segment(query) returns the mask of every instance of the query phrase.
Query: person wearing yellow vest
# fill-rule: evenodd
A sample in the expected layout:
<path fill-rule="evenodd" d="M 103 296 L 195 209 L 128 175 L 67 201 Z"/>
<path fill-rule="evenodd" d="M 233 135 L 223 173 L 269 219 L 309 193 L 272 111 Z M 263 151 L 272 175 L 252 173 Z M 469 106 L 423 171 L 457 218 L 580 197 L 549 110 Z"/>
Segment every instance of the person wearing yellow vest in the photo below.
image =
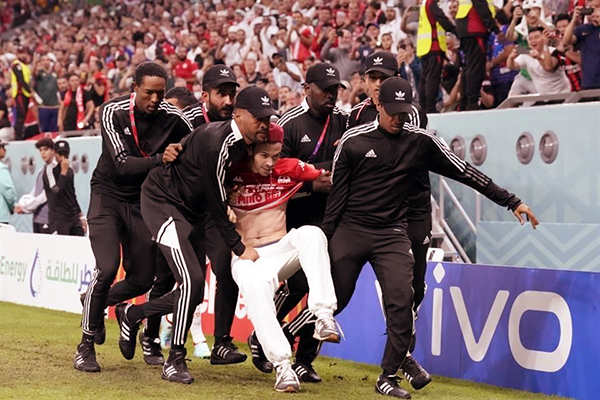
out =
<path fill-rule="evenodd" d="M 417 56 L 421 58 L 422 65 L 421 76 L 418 89 L 419 93 L 419 103 L 426 113 L 436 113 L 436 102 L 440 86 L 443 63 L 447 49 L 445 33 L 450 32 L 455 33 L 456 30 L 454 25 L 439 7 L 436 0 L 423 0 L 420 11 L 417 38 Z"/>
<path fill-rule="evenodd" d="M 462 71 L 462 95 L 460 103 L 461 110 L 474 110 L 479 109 L 479 101 L 481 85 L 485 76 L 486 56 L 486 49 L 489 33 L 493 32 L 497 34 L 500 41 L 504 43 L 505 35 L 500 30 L 495 20 L 496 12 L 492 0 L 459 0 L 459 6 L 456 18 L 456 27 L 458 36 L 461 42 L 461 48 L 465 57 L 465 65 Z"/>
<path fill-rule="evenodd" d="M 17 52 L 17 58 L 12 62 L 10 71 L 11 81 L 11 95 L 14 100 L 15 114 L 14 130 L 16 140 L 21 140 L 25 139 L 24 134 L 24 128 L 25 118 L 28 110 L 29 102 L 32 92 L 30 87 L 31 77 L 31 72 L 29 67 L 30 57 L 29 51 L 25 48 L 19 48 Z"/>

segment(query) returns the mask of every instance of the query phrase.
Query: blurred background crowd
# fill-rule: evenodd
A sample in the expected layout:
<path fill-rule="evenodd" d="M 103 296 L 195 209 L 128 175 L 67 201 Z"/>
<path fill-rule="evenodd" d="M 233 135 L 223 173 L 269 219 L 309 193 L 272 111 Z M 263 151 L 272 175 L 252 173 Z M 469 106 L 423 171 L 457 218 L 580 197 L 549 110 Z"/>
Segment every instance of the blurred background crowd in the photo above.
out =
<path fill-rule="evenodd" d="M 302 86 L 306 71 L 312 64 L 325 60 L 336 66 L 347 89 L 340 87 L 338 106 L 348 109 L 369 96 L 363 77 L 366 58 L 375 51 L 392 52 L 398 60 L 399 74 L 411 83 L 415 98 L 428 113 L 495 108 L 509 96 L 537 93 L 547 94 L 600 88 L 600 0 L 432 0 L 370 0 L 214 0 L 210 1 L 116 0 L 99 1 L 11 0 L 0 2 L 0 140 L 20 140 L 30 138 L 41 132 L 71 131 L 98 128 L 97 108 L 107 99 L 131 92 L 133 70 L 145 60 L 159 61 L 169 72 L 168 88 L 186 85 L 200 100 L 202 75 L 213 64 L 225 64 L 232 67 L 242 88 L 251 83 L 266 88 L 276 110 L 283 113 L 303 100 Z"/>

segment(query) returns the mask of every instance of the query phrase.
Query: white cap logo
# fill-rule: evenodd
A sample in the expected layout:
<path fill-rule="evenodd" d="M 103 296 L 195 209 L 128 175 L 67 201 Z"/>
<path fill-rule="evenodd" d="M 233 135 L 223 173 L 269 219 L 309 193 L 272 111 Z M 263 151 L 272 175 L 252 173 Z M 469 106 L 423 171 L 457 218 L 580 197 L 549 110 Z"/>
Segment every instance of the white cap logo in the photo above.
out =
<path fill-rule="evenodd" d="M 262 104 L 266 106 L 270 105 L 270 99 L 266 96 L 262 97 L 261 96 Z"/>
<path fill-rule="evenodd" d="M 229 71 L 225 69 L 224 69 L 220 70 L 221 77 L 222 76 L 229 76 Z"/>
<path fill-rule="evenodd" d="M 405 92 L 399 91 L 397 92 L 395 92 L 396 97 L 395 99 L 399 101 L 404 101 L 405 99 Z"/>
<path fill-rule="evenodd" d="M 335 76 L 335 70 L 332 68 L 328 68 L 327 70 L 326 68 L 327 75 L 330 76 Z"/>
<path fill-rule="evenodd" d="M 373 59 L 374 65 L 382 65 L 383 59 L 382 57 L 378 57 Z"/>

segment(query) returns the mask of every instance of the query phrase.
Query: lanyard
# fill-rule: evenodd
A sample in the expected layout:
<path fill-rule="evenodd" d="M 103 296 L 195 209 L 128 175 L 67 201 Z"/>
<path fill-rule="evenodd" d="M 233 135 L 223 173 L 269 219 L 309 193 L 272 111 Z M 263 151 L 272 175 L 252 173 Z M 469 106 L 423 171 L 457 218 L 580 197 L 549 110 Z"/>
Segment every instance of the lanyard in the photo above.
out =
<path fill-rule="evenodd" d="M 139 150 L 143 157 L 147 158 L 150 157 L 149 155 L 140 148 L 136 124 L 135 122 L 134 109 L 135 100 L 136 94 L 134 93 L 136 92 L 132 93 L 130 97 L 129 112 L 132 131 L 132 135 Z"/>
<path fill-rule="evenodd" d="M 205 109 L 206 104 L 202 104 L 201 109 L 202 109 L 202 113 L 205 120 L 205 123 L 209 123 L 210 121 L 209 117 L 206 111 L 206 107 Z"/>
<path fill-rule="evenodd" d="M 308 163 L 312 163 L 321 146 L 323 141 L 330 122 L 330 115 L 332 114 L 329 114 L 325 123 L 325 125 L 318 141 L 312 153 L 309 157 L 307 161 Z"/>

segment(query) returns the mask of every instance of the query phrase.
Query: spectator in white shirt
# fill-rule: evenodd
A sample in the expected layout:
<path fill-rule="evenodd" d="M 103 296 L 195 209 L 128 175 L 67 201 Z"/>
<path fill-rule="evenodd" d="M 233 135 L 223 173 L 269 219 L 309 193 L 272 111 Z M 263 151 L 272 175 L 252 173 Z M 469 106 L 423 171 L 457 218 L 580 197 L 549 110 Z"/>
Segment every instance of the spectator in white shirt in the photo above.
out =
<path fill-rule="evenodd" d="M 393 0 L 389 0 L 387 4 L 387 8 L 385 12 L 386 23 L 381 25 L 379 33 L 380 34 L 379 39 L 381 42 L 381 38 L 384 34 L 388 33 L 392 36 L 393 43 L 392 47 L 396 48 L 400 41 L 408 37 L 401 29 L 401 17 L 399 14 L 397 7 L 395 7 Z"/>
<path fill-rule="evenodd" d="M 528 39 L 530 50 L 529 54 L 518 54 L 517 48 L 514 48 L 507 60 L 507 64 L 508 68 L 514 70 L 525 69 L 531 77 L 533 83 L 536 89 L 539 94 L 553 94 L 565 92 L 569 92 L 571 89 L 569 82 L 562 68 L 560 68 L 557 58 L 551 55 L 551 51 L 546 44 L 546 40 L 541 27 L 529 28 Z"/>
<path fill-rule="evenodd" d="M 273 76 L 275 83 L 278 87 L 286 86 L 289 87 L 292 92 L 301 91 L 302 89 L 302 74 L 297 65 L 291 62 L 287 62 L 277 53 L 273 55 L 272 60 L 274 67 L 273 72 Z"/>

